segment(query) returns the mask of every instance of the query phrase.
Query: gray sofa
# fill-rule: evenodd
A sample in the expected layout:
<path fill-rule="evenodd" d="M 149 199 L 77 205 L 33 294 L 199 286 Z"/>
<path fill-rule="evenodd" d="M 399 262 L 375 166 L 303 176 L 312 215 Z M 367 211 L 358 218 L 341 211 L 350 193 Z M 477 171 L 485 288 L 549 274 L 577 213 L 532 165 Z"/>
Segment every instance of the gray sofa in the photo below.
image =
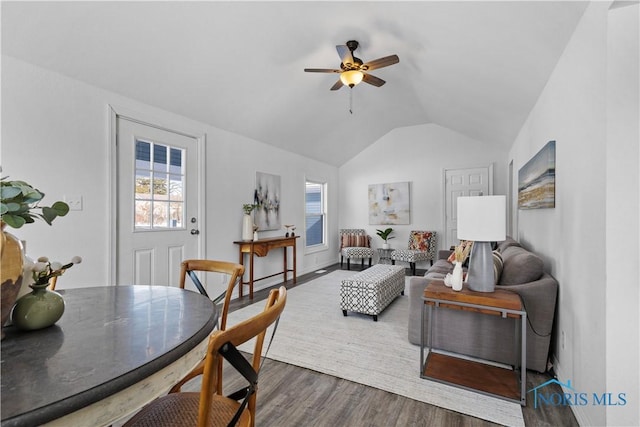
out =
<path fill-rule="evenodd" d="M 496 287 L 515 292 L 520 295 L 528 317 L 527 338 L 527 368 L 540 372 L 546 372 L 558 289 L 558 282 L 543 270 L 543 261 L 536 255 L 522 247 L 518 242 L 508 237 L 505 241 L 499 242 L 496 251 L 500 252 L 503 260 L 503 269 Z M 443 309 L 434 311 L 433 345 L 437 348 L 498 362 L 513 365 L 515 358 L 514 328 L 516 327 L 514 319 L 503 319 L 498 316 L 490 316 L 466 311 Z M 422 298 L 424 289 L 431 280 L 444 278 L 454 267 L 446 260 L 451 251 L 440 251 L 437 261 L 427 271 L 424 277 L 411 277 L 408 291 L 409 301 L 408 338 L 411 343 L 420 345 L 421 315 L 424 304 Z"/>

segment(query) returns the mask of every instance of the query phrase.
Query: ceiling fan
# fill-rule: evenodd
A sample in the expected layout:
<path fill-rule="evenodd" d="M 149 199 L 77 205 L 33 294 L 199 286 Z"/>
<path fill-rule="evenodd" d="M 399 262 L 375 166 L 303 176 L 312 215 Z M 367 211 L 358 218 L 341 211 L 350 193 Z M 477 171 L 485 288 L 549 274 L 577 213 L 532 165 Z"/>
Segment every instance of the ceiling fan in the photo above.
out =
<path fill-rule="evenodd" d="M 399 59 L 397 55 L 392 55 L 388 56 L 364 63 L 361 59 L 352 55 L 359 45 L 358 41 L 351 40 L 346 42 L 346 45 L 337 45 L 336 48 L 341 60 L 340 69 L 305 68 L 304 72 L 333 73 L 340 73 L 340 79 L 332 86 L 330 90 L 337 90 L 345 85 L 351 88 L 363 81 L 374 86 L 379 87 L 385 84 L 385 81 L 368 73 L 370 71 L 392 65 L 398 63 Z"/>

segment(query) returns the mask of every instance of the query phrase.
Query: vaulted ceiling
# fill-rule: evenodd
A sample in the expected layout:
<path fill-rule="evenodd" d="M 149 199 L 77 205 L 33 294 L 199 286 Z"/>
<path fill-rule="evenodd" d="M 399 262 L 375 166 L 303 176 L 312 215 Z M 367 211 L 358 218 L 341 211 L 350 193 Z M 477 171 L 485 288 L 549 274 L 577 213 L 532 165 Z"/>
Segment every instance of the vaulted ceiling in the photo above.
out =
<path fill-rule="evenodd" d="M 334 165 L 339 166 L 394 128 L 433 122 L 476 139 L 508 148 L 531 110 L 586 7 L 586 2 L 566 1 L 419 1 L 399 2 L 271 1 L 51 2 L 2 2 L 2 53 L 186 117 Z M 303 68 L 338 68 L 340 61 L 335 46 L 354 39 L 361 43 L 356 56 L 366 61 L 397 53 L 400 63 L 370 73 L 388 82 L 379 88 L 363 83 L 352 89 L 328 90 L 337 81 L 337 74 L 304 73 Z M 351 90 L 353 115 L 349 112 Z"/>

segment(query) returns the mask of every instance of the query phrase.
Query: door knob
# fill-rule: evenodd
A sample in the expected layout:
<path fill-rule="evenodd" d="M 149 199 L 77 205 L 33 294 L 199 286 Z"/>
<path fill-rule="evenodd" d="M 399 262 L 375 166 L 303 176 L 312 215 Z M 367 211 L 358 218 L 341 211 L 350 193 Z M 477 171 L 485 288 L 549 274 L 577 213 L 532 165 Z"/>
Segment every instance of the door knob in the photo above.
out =
<path fill-rule="evenodd" d="M 191 229 L 190 233 L 192 234 L 190 235 L 197 235 L 199 234 L 199 230 L 197 229 Z"/>

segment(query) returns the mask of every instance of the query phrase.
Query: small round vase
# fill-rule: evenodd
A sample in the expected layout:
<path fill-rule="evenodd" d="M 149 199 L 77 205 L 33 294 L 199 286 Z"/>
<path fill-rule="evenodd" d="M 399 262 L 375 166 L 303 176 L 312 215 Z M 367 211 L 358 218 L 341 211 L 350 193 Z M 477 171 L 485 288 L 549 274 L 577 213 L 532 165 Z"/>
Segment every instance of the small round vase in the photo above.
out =
<path fill-rule="evenodd" d="M 65 304 L 64 300 L 59 293 L 47 289 L 48 284 L 33 284 L 29 286 L 33 289 L 31 293 L 23 296 L 17 300 L 12 312 L 11 317 L 13 324 L 18 328 L 22 330 L 36 330 L 45 328 L 54 324 L 60 319 L 64 312 Z"/>

